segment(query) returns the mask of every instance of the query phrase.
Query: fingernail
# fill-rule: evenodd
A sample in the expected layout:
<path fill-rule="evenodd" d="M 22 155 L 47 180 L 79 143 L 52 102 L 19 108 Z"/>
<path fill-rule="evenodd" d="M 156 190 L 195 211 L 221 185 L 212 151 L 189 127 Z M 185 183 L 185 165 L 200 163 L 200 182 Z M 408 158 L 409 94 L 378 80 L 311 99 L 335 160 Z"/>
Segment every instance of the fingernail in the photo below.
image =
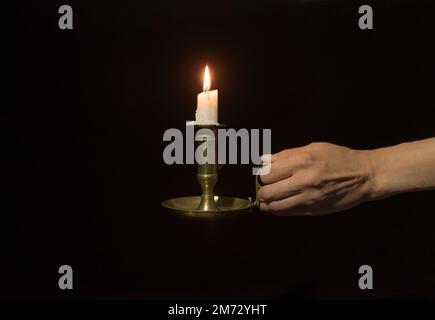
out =
<path fill-rule="evenodd" d="M 271 162 L 271 154 L 265 154 L 261 156 L 260 159 L 262 160 L 263 164 L 270 164 Z"/>

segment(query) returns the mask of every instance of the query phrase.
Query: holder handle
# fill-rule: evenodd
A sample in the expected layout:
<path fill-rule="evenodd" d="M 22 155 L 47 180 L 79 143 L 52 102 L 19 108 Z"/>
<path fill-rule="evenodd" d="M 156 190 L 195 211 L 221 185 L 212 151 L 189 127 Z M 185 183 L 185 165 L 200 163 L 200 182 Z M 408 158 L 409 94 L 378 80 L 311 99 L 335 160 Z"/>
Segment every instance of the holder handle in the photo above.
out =
<path fill-rule="evenodd" d="M 260 199 L 258 194 L 260 189 L 264 184 L 261 181 L 260 175 L 258 173 L 255 177 L 255 185 L 256 189 L 255 198 L 254 206 L 258 208 L 260 205 Z"/>

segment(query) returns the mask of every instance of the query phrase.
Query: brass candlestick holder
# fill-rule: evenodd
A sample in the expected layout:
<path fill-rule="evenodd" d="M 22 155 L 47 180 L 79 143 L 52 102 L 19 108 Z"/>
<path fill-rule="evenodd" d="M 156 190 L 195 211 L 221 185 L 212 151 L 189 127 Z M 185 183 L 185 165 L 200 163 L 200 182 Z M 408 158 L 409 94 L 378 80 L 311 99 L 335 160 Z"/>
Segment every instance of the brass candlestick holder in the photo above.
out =
<path fill-rule="evenodd" d="M 221 217 L 244 213 L 251 211 L 256 203 L 250 199 L 245 199 L 234 197 L 224 197 L 216 195 L 214 191 L 216 185 L 218 181 L 218 172 L 222 166 L 218 164 L 217 143 L 218 135 L 216 130 L 223 125 L 195 125 L 195 130 L 204 129 L 210 129 L 213 135 L 206 134 L 198 136 L 195 139 L 197 143 L 201 144 L 214 138 L 212 142 L 214 147 L 214 163 L 210 163 L 198 164 L 197 171 L 197 180 L 201 187 L 202 191 L 201 196 L 192 196 L 173 198 L 162 202 L 162 206 L 176 213 L 192 217 Z"/>

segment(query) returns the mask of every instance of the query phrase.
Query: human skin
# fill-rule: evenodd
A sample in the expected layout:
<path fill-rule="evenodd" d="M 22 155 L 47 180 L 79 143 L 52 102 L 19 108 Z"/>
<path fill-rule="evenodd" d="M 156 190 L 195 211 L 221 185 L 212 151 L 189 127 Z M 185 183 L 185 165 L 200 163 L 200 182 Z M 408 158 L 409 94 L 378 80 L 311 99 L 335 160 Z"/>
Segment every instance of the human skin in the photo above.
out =
<path fill-rule="evenodd" d="M 324 142 L 312 143 L 303 147 L 284 150 L 269 157 L 270 173 L 260 176 L 261 181 L 264 185 L 259 189 L 260 205 L 260 210 L 279 215 L 321 215 L 346 210 L 363 202 L 381 199 L 400 193 L 435 189 L 435 138 L 399 144 L 394 146 L 370 150 L 356 150 Z"/>

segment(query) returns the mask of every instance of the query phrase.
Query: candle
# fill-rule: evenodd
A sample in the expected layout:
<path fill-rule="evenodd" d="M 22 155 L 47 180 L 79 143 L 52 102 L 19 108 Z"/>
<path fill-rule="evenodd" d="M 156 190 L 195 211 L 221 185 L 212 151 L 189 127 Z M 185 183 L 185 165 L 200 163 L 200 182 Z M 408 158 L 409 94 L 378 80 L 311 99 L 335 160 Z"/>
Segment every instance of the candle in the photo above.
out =
<path fill-rule="evenodd" d="M 198 94 L 197 99 L 197 105 L 196 114 L 195 121 L 196 119 L 196 124 L 203 125 L 218 124 L 218 90 L 210 90 L 211 86 L 210 72 L 208 66 L 206 66 L 204 74 L 203 92 Z"/>

